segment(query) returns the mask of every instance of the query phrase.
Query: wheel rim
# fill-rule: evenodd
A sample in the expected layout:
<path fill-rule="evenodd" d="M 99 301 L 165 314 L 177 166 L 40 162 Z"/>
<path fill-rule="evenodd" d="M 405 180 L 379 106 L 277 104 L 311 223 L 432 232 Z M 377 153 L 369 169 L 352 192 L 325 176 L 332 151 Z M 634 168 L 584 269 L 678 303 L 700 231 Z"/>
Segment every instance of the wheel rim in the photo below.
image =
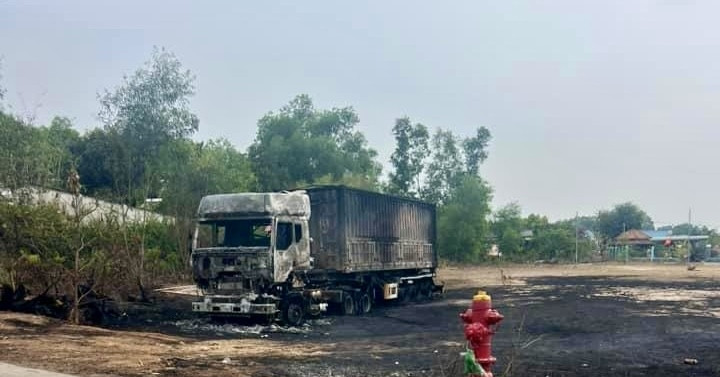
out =
<path fill-rule="evenodd" d="M 286 315 L 287 319 L 288 325 L 295 326 L 302 322 L 303 312 L 302 308 L 297 304 L 292 303 L 288 306 Z"/>
<path fill-rule="evenodd" d="M 354 311 L 354 303 L 352 298 L 350 295 L 346 295 L 344 301 L 344 310 L 345 314 L 352 314 Z"/>
<path fill-rule="evenodd" d="M 360 300 L 361 313 L 365 314 L 369 313 L 371 310 L 371 300 L 369 295 L 367 294 L 363 294 Z"/>

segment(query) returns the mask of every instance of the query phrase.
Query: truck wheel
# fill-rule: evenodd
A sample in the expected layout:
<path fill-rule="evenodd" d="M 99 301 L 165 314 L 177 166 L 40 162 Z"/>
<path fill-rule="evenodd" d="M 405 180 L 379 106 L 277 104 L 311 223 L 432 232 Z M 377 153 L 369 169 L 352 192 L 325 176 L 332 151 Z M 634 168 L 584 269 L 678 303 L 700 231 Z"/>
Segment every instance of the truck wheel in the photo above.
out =
<path fill-rule="evenodd" d="M 420 294 L 420 300 L 423 301 L 428 301 L 433 299 L 433 290 L 432 283 L 430 282 L 425 282 L 421 285 Z"/>
<path fill-rule="evenodd" d="M 358 303 L 359 309 L 358 314 L 369 314 L 372 308 L 372 300 L 369 294 L 367 293 L 363 293 L 360 297 L 358 301 Z"/>
<path fill-rule="evenodd" d="M 299 326 L 303 324 L 304 320 L 304 311 L 302 303 L 293 301 L 289 303 L 285 309 L 283 313 L 283 321 L 286 325 L 291 326 Z"/>
<path fill-rule="evenodd" d="M 347 293 L 346 292 L 343 296 L 343 300 L 341 310 L 342 310 L 342 314 L 347 315 L 349 315 L 354 314 L 355 310 L 355 302 L 351 294 Z"/>

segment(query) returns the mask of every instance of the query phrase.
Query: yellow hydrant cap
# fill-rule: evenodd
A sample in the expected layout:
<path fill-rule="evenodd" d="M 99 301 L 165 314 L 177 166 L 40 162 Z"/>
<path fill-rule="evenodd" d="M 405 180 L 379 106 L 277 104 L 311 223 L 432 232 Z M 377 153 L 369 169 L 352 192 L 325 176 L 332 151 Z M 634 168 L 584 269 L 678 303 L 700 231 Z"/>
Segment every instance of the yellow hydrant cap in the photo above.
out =
<path fill-rule="evenodd" d="M 473 297 L 473 301 L 489 301 L 491 300 L 491 296 L 489 296 L 486 292 L 481 290 L 474 296 Z"/>

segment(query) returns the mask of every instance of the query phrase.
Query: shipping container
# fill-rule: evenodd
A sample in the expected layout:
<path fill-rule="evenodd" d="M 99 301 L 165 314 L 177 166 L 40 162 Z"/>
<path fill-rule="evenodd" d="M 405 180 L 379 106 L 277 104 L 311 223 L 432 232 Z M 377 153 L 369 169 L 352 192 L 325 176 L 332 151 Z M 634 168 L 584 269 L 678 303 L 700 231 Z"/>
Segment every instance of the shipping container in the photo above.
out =
<path fill-rule="evenodd" d="M 310 221 L 311 254 L 314 259 L 316 268 L 350 272 L 433 268 L 437 266 L 437 256 L 435 248 L 435 205 L 425 202 L 340 186 L 324 186 L 310 188 L 306 190 L 310 199 L 311 212 Z"/>

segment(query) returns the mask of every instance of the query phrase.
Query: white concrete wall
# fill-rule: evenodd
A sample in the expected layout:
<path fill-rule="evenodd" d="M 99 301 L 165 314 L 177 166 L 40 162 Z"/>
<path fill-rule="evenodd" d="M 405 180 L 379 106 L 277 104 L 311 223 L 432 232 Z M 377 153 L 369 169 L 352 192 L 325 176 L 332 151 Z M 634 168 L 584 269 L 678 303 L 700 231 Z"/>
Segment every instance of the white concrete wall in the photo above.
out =
<path fill-rule="evenodd" d="M 122 223 L 128 222 L 132 223 L 153 220 L 164 222 L 174 222 L 174 218 L 145 210 L 109 202 L 91 197 L 81 195 L 79 198 L 80 203 L 79 207 L 83 216 L 83 222 L 89 222 L 103 220 L 113 220 Z M 75 215 L 73 205 L 74 196 L 68 193 L 49 189 L 30 188 L 24 189 L 21 195 L 29 195 L 31 201 L 36 203 L 55 204 L 68 215 Z M 14 195 L 9 190 L 0 190 L 0 195 L 7 197 L 17 196 L 18 192 Z"/>

